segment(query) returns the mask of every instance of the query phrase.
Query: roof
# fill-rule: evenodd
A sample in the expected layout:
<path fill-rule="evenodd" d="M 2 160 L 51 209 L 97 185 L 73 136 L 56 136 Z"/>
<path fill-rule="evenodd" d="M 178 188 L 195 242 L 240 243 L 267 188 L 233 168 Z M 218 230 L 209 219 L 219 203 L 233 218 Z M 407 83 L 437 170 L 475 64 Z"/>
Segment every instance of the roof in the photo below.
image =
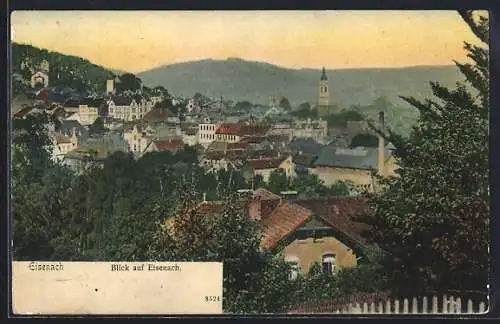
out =
<path fill-rule="evenodd" d="M 268 217 L 262 220 L 263 232 L 263 237 L 261 245 L 264 249 L 272 249 L 282 240 L 308 221 L 312 216 L 312 212 L 309 210 L 297 204 L 289 202 L 284 202 L 277 207 Z"/>
<path fill-rule="evenodd" d="M 315 217 L 320 219 L 330 226 L 342 233 L 355 242 L 361 245 L 366 245 L 368 241 L 363 233 L 371 228 L 369 225 L 357 221 L 354 217 L 364 215 L 370 215 L 371 211 L 369 203 L 366 198 L 345 196 L 339 196 L 337 197 L 332 197 L 316 199 L 306 198 L 293 200 L 293 202 L 302 206 L 312 211 Z"/>
<path fill-rule="evenodd" d="M 235 135 L 239 135 L 239 132 L 241 125 L 236 123 L 223 123 L 219 125 L 219 126 L 216 130 L 215 134 Z"/>
<path fill-rule="evenodd" d="M 371 170 L 377 169 L 378 161 L 378 148 L 374 147 L 358 147 L 353 149 L 331 146 L 325 146 L 321 151 L 317 160 L 313 165 L 318 166 L 333 167 Z M 392 155 L 391 150 L 386 147 L 385 150 L 385 156 L 386 158 Z"/>
<path fill-rule="evenodd" d="M 184 146 L 184 142 L 180 139 L 168 139 L 166 140 L 157 140 L 153 141 L 154 144 L 156 148 L 160 151 L 169 150 L 182 149 Z"/>
<path fill-rule="evenodd" d="M 312 167 L 314 163 L 317 159 L 318 158 L 316 155 L 308 154 L 299 154 L 294 157 L 294 162 L 297 166 L 298 165 L 309 167 Z"/>
<path fill-rule="evenodd" d="M 253 191 L 253 198 L 261 200 L 279 200 L 281 197 L 263 188 L 259 188 Z"/>
<path fill-rule="evenodd" d="M 248 143 L 243 142 L 233 143 L 229 143 L 221 141 L 213 141 L 207 148 L 208 151 L 223 151 L 240 150 L 244 150 L 249 147 Z"/>
<path fill-rule="evenodd" d="M 59 144 L 67 143 L 71 143 L 71 138 L 65 135 L 61 134 L 56 134 L 55 137 L 56 143 Z"/>
<path fill-rule="evenodd" d="M 277 158 L 256 159 L 248 160 L 248 164 L 252 169 L 257 170 L 270 169 L 274 169 L 278 168 L 285 159 L 289 157 L 286 156 L 282 156 Z"/>
<path fill-rule="evenodd" d="M 198 132 L 198 128 L 189 128 L 185 130 L 184 129 L 184 134 L 190 136 L 196 135 Z"/>
<path fill-rule="evenodd" d="M 132 97 L 124 96 L 118 96 L 111 99 L 117 107 L 118 106 L 129 106 L 132 102 L 133 98 Z"/>
<path fill-rule="evenodd" d="M 34 107 L 25 107 L 21 109 L 14 114 L 13 117 L 20 118 L 24 117 L 26 115 L 34 109 Z"/>
<path fill-rule="evenodd" d="M 311 138 L 306 139 L 300 138 L 296 138 L 291 141 L 288 146 L 292 151 L 297 152 L 301 151 L 304 153 L 313 154 L 318 156 L 321 151 L 323 146 Z"/>
<path fill-rule="evenodd" d="M 268 131 L 270 130 L 270 126 L 268 125 L 241 125 L 238 135 L 243 136 L 265 136 Z"/>
<path fill-rule="evenodd" d="M 322 81 L 328 80 L 327 79 L 327 77 L 325 67 L 322 68 L 322 73 L 320 79 Z"/>

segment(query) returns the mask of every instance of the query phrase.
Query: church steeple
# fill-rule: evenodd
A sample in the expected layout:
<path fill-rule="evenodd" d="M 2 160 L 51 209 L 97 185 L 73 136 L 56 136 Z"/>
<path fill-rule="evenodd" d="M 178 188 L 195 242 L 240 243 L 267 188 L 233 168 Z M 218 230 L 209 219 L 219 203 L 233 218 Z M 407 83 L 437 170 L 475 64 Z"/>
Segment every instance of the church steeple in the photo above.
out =
<path fill-rule="evenodd" d="M 326 81 L 327 79 L 326 71 L 324 66 L 323 65 L 322 72 L 320 80 L 322 81 Z"/>
<path fill-rule="evenodd" d="M 327 107 L 329 104 L 329 87 L 325 67 L 322 68 L 322 73 L 320 78 L 318 90 L 318 102 L 317 102 L 319 107 Z"/>

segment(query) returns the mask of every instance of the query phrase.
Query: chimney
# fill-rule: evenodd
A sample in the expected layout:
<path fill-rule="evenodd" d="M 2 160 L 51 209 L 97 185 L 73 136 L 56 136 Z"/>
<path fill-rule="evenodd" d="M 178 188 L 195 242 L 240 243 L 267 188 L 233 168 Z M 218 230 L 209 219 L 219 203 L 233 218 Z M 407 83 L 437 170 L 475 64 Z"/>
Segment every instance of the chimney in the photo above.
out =
<path fill-rule="evenodd" d="M 379 134 L 378 139 L 378 174 L 382 176 L 386 175 L 385 174 L 385 141 L 383 137 Z M 385 129 L 384 112 L 380 110 L 379 115 L 379 127 L 382 132 Z"/>

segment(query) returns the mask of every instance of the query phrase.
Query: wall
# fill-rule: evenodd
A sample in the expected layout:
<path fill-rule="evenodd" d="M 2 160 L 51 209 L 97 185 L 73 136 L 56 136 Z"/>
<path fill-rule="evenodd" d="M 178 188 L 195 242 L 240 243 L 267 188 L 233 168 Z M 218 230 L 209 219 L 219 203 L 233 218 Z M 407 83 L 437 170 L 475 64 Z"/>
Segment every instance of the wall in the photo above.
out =
<path fill-rule="evenodd" d="M 367 185 L 372 186 L 372 180 L 371 171 L 367 170 L 360 170 L 343 168 L 325 167 L 316 167 L 311 169 L 310 168 L 311 173 L 316 174 L 319 178 L 325 182 L 325 185 L 329 186 L 336 183 L 338 181 L 347 181 L 351 182 L 356 185 Z"/>
<path fill-rule="evenodd" d="M 321 263 L 323 254 L 328 253 L 334 253 L 337 257 L 335 259 L 337 268 L 342 267 L 351 267 L 357 265 L 357 260 L 355 255 L 352 250 L 334 237 L 324 237 L 320 239 L 309 238 L 302 240 L 296 239 L 285 247 L 284 254 L 285 259 L 289 257 L 295 257 L 299 258 L 300 270 L 303 273 L 308 273 L 310 266 L 317 262 Z"/>

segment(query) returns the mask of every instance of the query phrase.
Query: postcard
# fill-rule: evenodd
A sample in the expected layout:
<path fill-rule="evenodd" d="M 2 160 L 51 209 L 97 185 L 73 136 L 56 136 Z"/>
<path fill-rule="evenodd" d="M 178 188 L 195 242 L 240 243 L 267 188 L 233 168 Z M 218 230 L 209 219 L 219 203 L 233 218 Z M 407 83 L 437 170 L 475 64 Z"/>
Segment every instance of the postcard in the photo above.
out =
<path fill-rule="evenodd" d="M 489 27 L 487 11 L 430 10 L 422 11 L 295 11 L 14 11 L 11 15 L 11 170 L 12 314 L 17 315 L 118 315 L 323 314 L 483 314 L 489 311 L 490 196 L 489 191 Z"/>

